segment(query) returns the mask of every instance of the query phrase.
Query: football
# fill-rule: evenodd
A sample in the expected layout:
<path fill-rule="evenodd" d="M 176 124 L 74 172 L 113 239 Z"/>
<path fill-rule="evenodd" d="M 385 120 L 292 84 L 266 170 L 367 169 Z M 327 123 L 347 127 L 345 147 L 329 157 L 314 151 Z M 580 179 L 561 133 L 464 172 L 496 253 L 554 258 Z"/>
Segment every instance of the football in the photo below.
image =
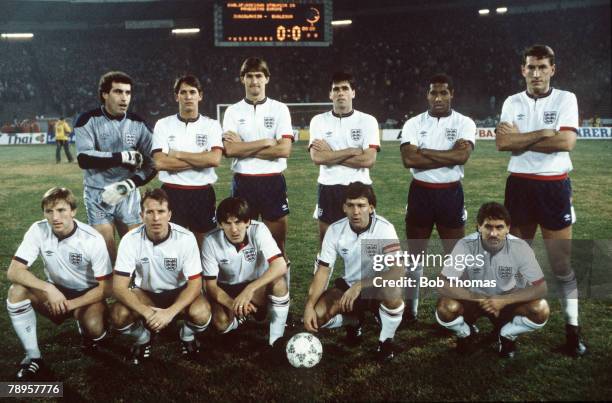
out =
<path fill-rule="evenodd" d="M 323 350 L 320 340 L 315 336 L 306 332 L 295 334 L 288 342 L 286 348 L 287 359 L 292 366 L 297 368 L 301 367 L 310 368 L 318 364 L 322 358 Z"/>

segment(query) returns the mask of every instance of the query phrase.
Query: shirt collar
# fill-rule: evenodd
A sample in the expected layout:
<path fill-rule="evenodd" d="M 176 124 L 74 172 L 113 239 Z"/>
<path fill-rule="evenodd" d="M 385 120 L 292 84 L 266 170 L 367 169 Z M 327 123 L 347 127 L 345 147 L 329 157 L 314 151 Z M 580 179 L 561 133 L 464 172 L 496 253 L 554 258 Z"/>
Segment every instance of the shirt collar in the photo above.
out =
<path fill-rule="evenodd" d="M 59 241 L 61 241 L 70 237 L 77 232 L 77 224 L 76 220 L 73 220 L 74 224 L 74 227 L 71 232 L 64 236 L 59 236 L 54 232 L 52 231 L 54 235 L 58 240 Z"/>
<path fill-rule="evenodd" d="M 247 104 L 256 106 L 259 105 L 263 104 L 267 102 L 268 98 L 266 96 L 263 100 L 256 102 L 254 102 L 250 100 L 245 97 L 244 100 Z"/>
<path fill-rule="evenodd" d="M 427 112 L 430 117 L 435 118 L 442 118 L 451 116 L 452 112 L 452 109 L 450 109 L 447 113 L 439 116 L 435 116 L 430 113 L 432 112 L 428 110 Z"/>
<path fill-rule="evenodd" d="M 235 244 L 230 241 L 224 233 L 224 236 L 227 241 L 228 242 L 233 246 L 235 247 L 237 252 L 239 252 L 249 244 L 249 240 L 248 233 L 245 233 L 245 237 L 243 241 L 244 242 L 238 243 L 240 244 Z"/>
<path fill-rule="evenodd" d="M 193 123 L 199 120 L 200 115 L 198 113 L 198 117 L 190 119 L 185 119 L 181 117 L 179 113 L 176 114 L 176 115 L 179 121 L 180 121 L 187 124 L 188 123 Z"/>
<path fill-rule="evenodd" d="M 168 224 L 168 231 L 167 236 L 157 241 L 150 238 L 146 230 L 146 225 L 145 227 L 143 223 L 144 228 L 145 236 L 152 242 L 154 246 L 156 246 L 164 242 L 170 238 L 171 234 L 172 228 L 170 224 Z"/>
<path fill-rule="evenodd" d="M 121 121 L 125 118 L 126 114 L 123 114 L 119 116 L 115 116 L 110 114 L 105 108 L 104 106 L 101 106 L 102 112 L 107 119 L 112 120 Z"/>
<path fill-rule="evenodd" d="M 540 96 L 536 96 L 531 94 L 526 90 L 525 92 L 528 97 L 535 100 L 548 97 L 552 92 L 553 88 L 552 86 L 551 86 L 548 91 L 544 94 Z"/>
<path fill-rule="evenodd" d="M 374 217 L 374 213 L 370 215 L 370 217 L 368 225 L 363 229 L 359 231 L 355 231 L 355 230 L 350 224 L 350 219 L 349 222 L 349 226 L 352 231 L 358 236 L 362 234 L 363 233 L 367 232 L 370 228 L 372 224 Z"/>
<path fill-rule="evenodd" d="M 352 116 L 354 114 L 354 110 L 353 108 L 350 112 L 343 114 L 339 114 L 335 112 L 332 109 L 332 115 L 335 117 L 340 118 L 344 118 Z"/>

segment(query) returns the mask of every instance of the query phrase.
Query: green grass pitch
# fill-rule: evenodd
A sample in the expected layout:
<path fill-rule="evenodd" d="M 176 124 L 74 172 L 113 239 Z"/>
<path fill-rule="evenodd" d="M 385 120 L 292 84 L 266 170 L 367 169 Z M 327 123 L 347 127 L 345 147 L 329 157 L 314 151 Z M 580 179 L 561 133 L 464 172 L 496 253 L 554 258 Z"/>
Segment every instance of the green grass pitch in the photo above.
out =
<path fill-rule="evenodd" d="M 77 400 L 124 401 L 210 400 L 214 401 L 403 400 L 612 400 L 611 374 L 612 342 L 609 336 L 612 329 L 612 301 L 608 298 L 593 298 L 580 302 L 581 321 L 591 354 L 578 360 L 550 352 L 564 341 L 563 320 L 556 298 L 551 297 L 552 316 L 543 331 L 520 336 L 518 356 L 512 361 L 501 361 L 484 338 L 490 327 L 485 318 L 480 321 L 482 348 L 469 358 L 459 357 L 451 351 L 454 345 L 453 337 L 437 325 L 433 313 L 435 301 L 432 293 L 421 302 L 418 326 L 400 329 L 395 340 L 402 350 L 393 362 L 382 366 L 371 360 L 378 333 L 371 317 L 366 324 L 364 341 L 360 347 L 348 348 L 342 342 L 343 330 L 321 335 L 324 347 L 323 361 L 313 369 L 301 370 L 273 363 L 262 347 L 267 337 L 267 326 L 252 324 L 223 339 L 209 329 L 203 337 L 206 361 L 203 366 L 180 359 L 176 334 L 164 334 L 155 346 L 151 363 L 134 368 L 122 360 L 129 345 L 127 338 L 115 337 L 108 352 L 96 359 L 81 355 L 75 321 L 69 321 L 58 327 L 38 315 L 38 337 L 43 354 L 58 380 L 64 381 L 64 396 Z M 54 164 L 54 146 L 2 146 L 0 150 L 0 223 L 0 264 L 5 271 L 29 224 L 41 218 L 40 199 L 45 190 L 56 185 L 71 187 L 82 200 L 82 173 L 76 164 Z M 317 167 L 311 163 L 303 141 L 295 145 L 286 172 L 291 213 L 289 217 L 288 252 L 292 262 L 292 313 L 295 318 L 300 318 L 318 243 L 317 222 L 311 218 L 316 198 Z M 574 238 L 589 240 L 612 240 L 612 141 L 579 141 L 572 155 L 574 200 L 578 221 L 574 228 Z M 492 200 L 503 201 L 508 153 L 497 153 L 493 142 L 481 141 L 467 164 L 464 187 L 468 212 L 467 232 L 474 230 L 476 212 L 481 203 Z M 377 212 L 395 224 L 398 234 L 404 234 L 403 216 L 410 174 L 401 164 L 398 143 L 385 143 L 372 173 L 379 202 Z M 11 381 L 23 354 L 5 310 L 0 310 L 0 381 Z M 228 160 L 223 161 L 215 188 L 219 201 L 228 194 L 231 177 Z M 9 285 L 4 274 L 0 278 L 0 290 L 4 299 Z M 600 274 L 596 286 L 608 279 L 609 271 Z M 81 206 L 77 217 L 85 222 L 85 211 Z M 33 270 L 42 277 L 41 265 L 38 261 Z"/>

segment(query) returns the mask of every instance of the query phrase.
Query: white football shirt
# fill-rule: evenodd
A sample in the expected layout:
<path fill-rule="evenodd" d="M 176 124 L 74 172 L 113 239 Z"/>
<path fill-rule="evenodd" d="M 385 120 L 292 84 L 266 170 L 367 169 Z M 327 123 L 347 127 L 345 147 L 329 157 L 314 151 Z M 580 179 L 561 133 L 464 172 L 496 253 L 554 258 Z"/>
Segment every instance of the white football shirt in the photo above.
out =
<path fill-rule="evenodd" d="M 508 97 L 503 104 L 500 122 L 514 123 L 518 126 L 519 132 L 524 133 L 543 129 L 564 130 L 572 130 L 576 132 L 579 124 L 578 108 L 576 96 L 570 92 L 551 88 L 550 93 L 544 97 L 534 98 L 525 91 Z M 508 167 L 508 172 L 534 174 L 546 176 L 560 175 L 570 172 L 573 167 L 570 159 L 569 152 L 563 151 L 548 153 L 544 153 L 532 151 L 527 151 L 511 156 Z"/>
<path fill-rule="evenodd" d="M 325 140 L 333 151 L 351 148 L 359 148 L 363 149 L 374 148 L 380 151 L 380 141 L 378 123 L 376 119 L 371 115 L 354 110 L 348 115 L 340 116 L 331 111 L 314 116 L 309 125 L 310 138 L 309 147 L 315 139 Z M 359 181 L 365 184 L 372 184 L 368 168 L 354 168 L 337 164 L 335 165 L 320 165 L 318 183 L 325 185 L 347 185 L 352 182 Z"/>
<path fill-rule="evenodd" d="M 324 237 L 319 257 L 318 264 L 332 268 L 338 255 L 344 260 L 344 274 L 343 279 L 351 286 L 356 282 L 362 279 L 362 273 L 371 273 L 374 262 L 373 255 L 380 255 L 393 254 L 401 249 L 397 234 L 393 225 L 383 217 L 372 214 L 369 226 L 363 231 L 357 234 L 351 227 L 348 218 L 342 219 L 330 225 Z"/>
<path fill-rule="evenodd" d="M 285 138 L 294 139 L 289 110 L 285 104 L 266 97 L 261 103 L 254 104 L 245 99 L 228 107 L 223 117 L 223 132 L 230 131 L 238 134 L 244 142 L 256 141 L 269 138 L 278 140 Z M 267 160 L 251 157 L 245 158 L 234 158 L 230 168 L 236 173 L 251 175 L 256 175 L 276 173 L 280 173 L 287 168 L 286 158 L 279 158 L 272 160 Z"/>
<path fill-rule="evenodd" d="M 153 137 L 152 154 L 158 151 L 168 154 L 169 150 L 174 150 L 195 153 L 208 152 L 214 149 L 223 149 L 222 138 L 222 130 L 218 121 L 201 115 L 194 121 L 186 121 L 177 114 L 160 119 L 155 125 Z M 174 172 L 159 170 L 160 182 L 182 186 L 203 186 L 215 183 L 218 179 L 214 167 L 198 168 Z"/>
<path fill-rule="evenodd" d="M 427 111 L 410 119 L 404 124 L 401 134 L 401 145 L 409 143 L 418 147 L 442 151 L 451 150 L 458 139 L 463 139 L 471 142 L 475 146 L 476 125 L 472 119 L 451 109 L 451 115 L 439 118 L 431 116 Z M 460 181 L 464 176 L 464 165 L 455 165 L 433 169 L 423 169 L 411 168 L 411 172 L 414 178 L 421 181 L 431 183 L 446 183 Z"/>
<path fill-rule="evenodd" d="M 131 276 L 135 271 L 135 286 L 144 290 L 157 293 L 182 287 L 187 281 L 201 276 L 202 270 L 197 242 L 193 233 L 175 223 L 169 223 L 170 228 L 167 238 L 157 242 L 150 240 L 146 233 L 144 225 L 134 228 L 123 237 L 119 245 L 115 267 L 115 275 Z"/>
<path fill-rule="evenodd" d="M 75 229 L 67 236 L 60 239 L 53 233 L 52 228 L 45 219 L 34 223 L 25 234 L 23 240 L 15 254 L 14 259 L 30 267 L 40 254 L 43 261 L 45 273 L 48 281 L 63 287 L 79 291 L 96 286 L 99 280 L 110 278 L 112 274 L 112 267 L 104 239 L 94 228 L 75 219 Z"/>
<path fill-rule="evenodd" d="M 462 271 L 454 265 L 445 265 L 441 274 L 448 278 L 456 278 L 464 280 L 487 280 L 496 282 L 496 287 L 470 287 L 471 291 L 489 295 L 499 295 L 509 293 L 517 289 L 525 288 L 530 285 L 535 285 L 544 281 L 544 275 L 532 249 L 526 241 L 509 234 L 506 239 L 504 247 L 500 251 L 493 255 L 484 249 L 479 233 L 475 232 L 458 241 L 451 254 L 454 258 L 453 262 L 458 263 L 457 256 L 473 256 L 469 263 Z M 480 259 L 483 264 L 479 264 L 477 257 L 479 255 L 484 257 Z M 461 258 L 465 261 L 465 257 Z"/>
<path fill-rule="evenodd" d="M 253 281 L 260 277 L 268 269 L 270 261 L 283 256 L 268 228 L 263 223 L 251 219 L 251 224 L 247 229 L 245 243 L 236 246 L 228 240 L 223 230 L 219 228 L 208 233 L 204 240 L 202 248 L 202 264 L 205 278 L 212 279 L 216 278 L 219 283 L 236 284 Z"/>

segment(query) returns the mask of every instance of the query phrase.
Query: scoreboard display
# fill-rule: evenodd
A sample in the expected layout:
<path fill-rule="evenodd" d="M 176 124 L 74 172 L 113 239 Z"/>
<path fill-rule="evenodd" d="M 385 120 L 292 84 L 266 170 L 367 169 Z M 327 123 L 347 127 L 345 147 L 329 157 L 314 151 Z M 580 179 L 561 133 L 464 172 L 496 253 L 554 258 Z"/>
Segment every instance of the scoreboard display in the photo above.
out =
<path fill-rule="evenodd" d="M 227 1 L 215 3 L 214 24 L 216 46 L 329 46 L 332 41 L 332 7 L 331 0 L 315 0 L 285 1 L 278 0 L 274 1 L 245 2 Z"/>

